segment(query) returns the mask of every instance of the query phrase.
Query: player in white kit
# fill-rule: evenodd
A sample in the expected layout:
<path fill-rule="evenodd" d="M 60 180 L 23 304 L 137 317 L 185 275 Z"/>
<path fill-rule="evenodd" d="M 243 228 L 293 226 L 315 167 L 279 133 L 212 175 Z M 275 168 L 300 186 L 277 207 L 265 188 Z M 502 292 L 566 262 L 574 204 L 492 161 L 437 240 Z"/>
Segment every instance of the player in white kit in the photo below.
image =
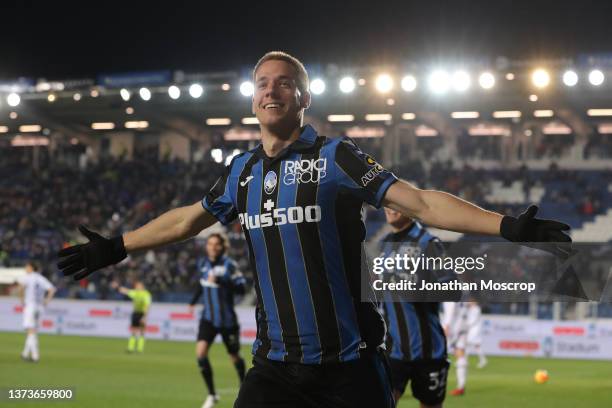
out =
<path fill-rule="evenodd" d="M 487 362 L 481 347 L 481 309 L 477 302 L 472 301 L 470 302 L 444 302 L 443 309 L 442 324 L 448 339 L 448 344 L 449 352 L 453 352 L 455 356 L 455 361 L 457 381 L 457 388 L 449 393 L 454 396 L 459 396 L 464 395 L 467 377 L 468 355 L 467 350 L 470 345 L 478 352 L 479 360 L 478 368 L 483 368 Z"/>
<path fill-rule="evenodd" d="M 20 356 L 26 361 L 38 362 L 39 358 L 39 352 L 37 332 L 39 318 L 48 302 L 52 299 L 55 293 L 55 288 L 50 281 L 39 273 L 37 265 L 30 260 L 25 266 L 26 275 L 19 279 L 21 302 L 23 306 L 23 325 L 27 335 L 24 348 Z"/>

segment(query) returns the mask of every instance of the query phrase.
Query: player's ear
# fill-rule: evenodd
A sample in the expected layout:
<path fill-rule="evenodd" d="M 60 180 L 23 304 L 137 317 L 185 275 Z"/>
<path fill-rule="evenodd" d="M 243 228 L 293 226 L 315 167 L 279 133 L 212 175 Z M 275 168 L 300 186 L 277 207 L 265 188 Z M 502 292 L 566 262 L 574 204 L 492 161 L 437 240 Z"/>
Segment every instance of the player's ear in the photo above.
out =
<path fill-rule="evenodd" d="M 300 96 L 300 108 L 303 109 L 307 109 L 310 107 L 311 101 L 311 93 L 308 91 L 304 91 Z"/>

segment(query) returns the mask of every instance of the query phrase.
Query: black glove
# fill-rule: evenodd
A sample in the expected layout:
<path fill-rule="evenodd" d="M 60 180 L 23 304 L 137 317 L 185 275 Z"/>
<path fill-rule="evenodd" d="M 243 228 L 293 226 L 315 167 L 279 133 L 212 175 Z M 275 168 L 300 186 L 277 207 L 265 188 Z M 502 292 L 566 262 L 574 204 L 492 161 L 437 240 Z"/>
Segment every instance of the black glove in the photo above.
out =
<path fill-rule="evenodd" d="M 63 272 L 64 276 L 73 276 L 74 281 L 83 279 L 95 271 L 110 265 L 118 263 L 127 257 L 127 253 L 121 235 L 108 239 L 92 231 L 81 225 L 78 230 L 90 240 L 87 244 L 81 244 L 62 249 L 58 253 L 58 257 L 61 258 L 57 265 L 59 269 Z"/>
<path fill-rule="evenodd" d="M 572 254 L 571 244 L 572 240 L 564 231 L 570 230 L 570 226 L 564 223 L 552 220 L 534 218 L 539 208 L 532 204 L 528 209 L 517 218 L 510 216 L 504 216 L 501 223 L 500 229 L 500 233 L 502 237 L 510 241 L 519 243 L 523 245 L 547 251 L 552 253 L 565 259 Z"/>

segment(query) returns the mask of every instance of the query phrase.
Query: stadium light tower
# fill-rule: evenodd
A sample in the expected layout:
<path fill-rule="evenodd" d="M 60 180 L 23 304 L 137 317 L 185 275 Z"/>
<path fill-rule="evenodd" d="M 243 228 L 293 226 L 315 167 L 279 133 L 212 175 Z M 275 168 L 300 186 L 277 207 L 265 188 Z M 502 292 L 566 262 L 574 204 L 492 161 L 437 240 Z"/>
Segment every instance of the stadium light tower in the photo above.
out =
<path fill-rule="evenodd" d="M 12 92 L 14 93 L 10 93 L 7 97 L 7 102 L 9 106 L 14 107 L 18 106 L 20 103 L 21 99 L 19 95 L 19 94 Z"/>
<path fill-rule="evenodd" d="M 180 88 L 178 86 L 174 85 L 173 85 L 168 88 L 168 93 L 170 98 L 175 100 L 179 98 L 180 98 L 181 92 Z"/>
<path fill-rule="evenodd" d="M 490 72 L 484 72 L 480 74 L 479 79 L 479 85 L 484 89 L 490 89 L 494 87 L 495 83 L 495 76 Z"/>
<path fill-rule="evenodd" d="M 326 89 L 326 85 L 324 81 L 319 78 L 315 78 L 317 79 L 313 79 L 310 83 L 310 89 L 313 94 L 318 95 L 322 94 L 325 90 Z"/>
<path fill-rule="evenodd" d="M 428 84 L 431 91 L 436 94 L 441 94 L 445 93 L 449 90 L 450 86 L 450 77 L 447 71 L 441 70 L 436 70 L 429 76 L 428 80 Z"/>
<path fill-rule="evenodd" d="M 595 69 L 590 72 L 588 77 L 591 84 L 595 86 L 599 86 L 603 84 L 605 77 L 602 71 L 597 69 Z"/>
<path fill-rule="evenodd" d="M 401 82 L 401 86 L 404 91 L 408 92 L 412 92 L 416 89 L 417 85 L 417 81 L 415 77 L 412 75 L 408 75 L 404 76 Z"/>
<path fill-rule="evenodd" d="M 351 77 L 346 76 L 342 78 L 339 83 L 339 87 L 342 93 L 349 93 L 353 91 L 355 88 L 355 80 Z"/>
<path fill-rule="evenodd" d="M 464 92 L 470 87 L 471 83 L 471 79 L 469 75 L 466 71 L 460 70 L 453 73 L 451 80 L 452 87 L 455 91 L 460 92 Z"/>
<path fill-rule="evenodd" d="M 120 91 L 120 95 L 123 100 L 127 102 L 128 101 L 130 100 L 131 94 L 128 89 L 122 88 Z"/>
<path fill-rule="evenodd" d="M 389 74 L 384 73 L 379 75 L 378 75 L 375 81 L 375 86 L 377 90 L 381 93 L 386 93 L 390 92 L 393 88 L 393 80 Z"/>
<path fill-rule="evenodd" d="M 576 85 L 578 81 L 578 76 L 576 72 L 572 70 L 567 70 L 563 75 L 562 79 L 564 84 L 569 87 L 572 87 Z"/>
<path fill-rule="evenodd" d="M 240 92 L 243 96 L 248 97 L 252 96 L 254 93 L 254 84 L 250 81 L 246 81 L 242 82 L 239 88 Z"/>
<path fill-rule="evenodd" d="M 151 98 L 151 92 L 148 88 L 144 87 L 143 87 L 139 89 L 139 94 L 142 100 L 147 101 L 149 101 Z"/>
<path fill-rule="evenodd" d="M 532 74 L 532 83 L 538 88 L 544 88 L 549 85 L 550 81 L 550 76 L 548 72 L 545 70 L 540 68 L 535 70 Z"/>
<path fill-rule="evenodd" d="M 203 87 L 199 84 L 192 84 L 189 88 L 189 92 L 190 96 L 196 99 L 201 97 L 204 91 Z"/>

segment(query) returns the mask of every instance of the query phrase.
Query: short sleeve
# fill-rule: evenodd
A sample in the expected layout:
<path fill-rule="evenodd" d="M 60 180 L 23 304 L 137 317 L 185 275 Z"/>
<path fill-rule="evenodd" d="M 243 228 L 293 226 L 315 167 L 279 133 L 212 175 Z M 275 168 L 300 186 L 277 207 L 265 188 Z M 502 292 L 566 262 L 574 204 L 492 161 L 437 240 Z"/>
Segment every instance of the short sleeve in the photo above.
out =
<path fill-rule="evenodd" d="M 54 288 L 54 285 L 45 277 L 41 275 L 40 277 L 40 281 L 42 288 L 46 291 L 50 290 Z"/>
<path fill-rule="evenodd" d="M 237 218 L 237 213 L 230 192 L 230 177 L 232 164 L 226 167 L 224 174 L 218 179 L 207 195 L 203 198 L 202 203 L 203 207 L 215 217 L 219 221 L 224 225 L 228 225 Z"/>
<path fill-rule="evenodd" d="M 134 290 L 129 290 L 126 295 L 127 296 L 131 299 L 135 299 L 134 298 L 136 295 L 136 291 Z"/>
<path fill-rule="evenodd" d="M 394 174 L 384 168 L 371 157 L 360 150 L 357 146 L 350 138 L 344 137 L 338 144 L 336 150 L 335 159 L 336 173 L 337 181 L 341 189 L 345 190 L 377 208 L 381 206 L 382 200 L 387 190 L 391 184 L 398 180 Z"/>

